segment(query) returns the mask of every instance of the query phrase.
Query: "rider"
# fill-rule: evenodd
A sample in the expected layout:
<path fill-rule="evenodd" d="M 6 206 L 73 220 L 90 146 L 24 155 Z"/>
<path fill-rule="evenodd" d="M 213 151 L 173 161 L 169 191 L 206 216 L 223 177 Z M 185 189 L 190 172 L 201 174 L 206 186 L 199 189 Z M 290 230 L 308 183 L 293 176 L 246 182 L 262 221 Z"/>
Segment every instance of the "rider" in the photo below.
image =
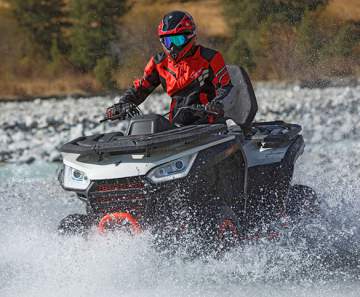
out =
<path fill-rule="evenodd" d="M 152 91 L 160 84 L 172 99 L 170 110 L 169 118 L 170 122 L 181 106 L 182 107 L 201 104 L 206 106 L 206 110 L 222 115 L 224 114 L 222 100 L 230 91 L 232 87 L 232 83 L 223 58 L 221 54 L 215 50 L 196 44 L 196 27 L 191 15 L 186 12 L 178 11 L 173 11 L 164 16 L 158 28 L 158 34 L 164 51 L 152 57 L 145 68 L 143 77 L 134 81 L 133 86 L 127 89 L 120 98 L 118 103 L 107 109 L 106 116 L 110 119 L 115 115 L 121 111 L 121 106 L 125 103 L 141 104 Z M 176 122 L 186 125 L 193 123 L 200 119 L 193 112 L 181 112 L 181 117 L 177 117 Z M 207 116 L 210 123 L 215 121 L 214 116 Z"/>

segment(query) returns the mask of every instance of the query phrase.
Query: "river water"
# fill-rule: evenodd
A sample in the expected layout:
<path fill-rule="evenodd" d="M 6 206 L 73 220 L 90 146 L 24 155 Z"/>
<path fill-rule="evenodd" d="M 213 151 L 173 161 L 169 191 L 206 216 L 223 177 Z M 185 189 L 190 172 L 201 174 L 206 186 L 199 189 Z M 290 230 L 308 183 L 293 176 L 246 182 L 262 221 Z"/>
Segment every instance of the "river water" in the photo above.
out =
<path fill-rule="evenodd" d="M 104 238 L 95 234 L 88 240 L 79 237 L 63 238 L 56 234 L 56 227 L 60 219 L 70 213 L 83 211 L 83 205 L 73 195 L 62 190 L 56 180 L 56 164 L 39 160 L 30 165 L 8 164 L 0 166 L 0 297 L 59 296 L 251 296 L 360 296 L 360 148 L 358 133 L 352 129 L 359 123 L 358 110 L 349 106 L 349 102 L 360 102 L 357 89 L 344 88 L 340 89 L 314 91 L 263 89 L 257 90 L 258 97 L 273 98 L 271 102 L 259 99 L 260 115 L 267 120 L 278 112 L 288 120 L 301 123 L 304 127 L 304 136 L 308 145 L 295 170 L 294 181 L 312 186 L 317 191 L 321 204 L 321 216 L 313 219 L 305 219 L 290 231 L 302 236 L 286 237 L 277 242 L 262 241 L 247 244 L 228 253 L 221 259 L 198 259 L 190 261 L 180 257 L 165 258 L 154 251 L 151 246 L 151 238 L 147 233 L 134 238 L 115 235 Z"/>

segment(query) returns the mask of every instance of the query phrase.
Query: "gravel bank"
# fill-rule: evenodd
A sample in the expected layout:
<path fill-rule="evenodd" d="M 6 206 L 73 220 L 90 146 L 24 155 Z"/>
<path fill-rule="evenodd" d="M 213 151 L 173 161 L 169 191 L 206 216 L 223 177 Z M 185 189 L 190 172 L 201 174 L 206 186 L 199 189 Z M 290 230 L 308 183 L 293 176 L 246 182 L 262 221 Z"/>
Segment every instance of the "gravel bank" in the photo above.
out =
<path fill-rule="evenodd" d="M 80 99 L 69 98 L 62 100 L 36 100 L 32 102 L 14 102 L 0 103 L 0 162 L 9 162 L 30 163 L 36 160 L 57 161 L 61 158 L 58 149 L 63 143 L 80 136 L 116 130 L 116 123 L 99 124 L 107 107 L 112 104 L 112 99 L 108 97 L 96 97 L 92 98 Z M 264 121 L 281 119 L 289 122 L 300 123 L 303 127 L 303 133 L 307 144 L 315 144 L 322 140 L 323 145 L 326 142 L 338 142 L 345 139 L 360 140 L 360 86 L 344 87 L 336 87 L 321 89 L 303 89 L 298 86 L 287 87 L 263 85 L 259 85 L 256 90 L 259 106 L 259 112 L 256 118 L 257 121 Z M 150 112 L 165 113 L 168 109 L 170 99 L 165 95 L 155 95 L 148 98 L 141 107 L 144 112 Z"/>

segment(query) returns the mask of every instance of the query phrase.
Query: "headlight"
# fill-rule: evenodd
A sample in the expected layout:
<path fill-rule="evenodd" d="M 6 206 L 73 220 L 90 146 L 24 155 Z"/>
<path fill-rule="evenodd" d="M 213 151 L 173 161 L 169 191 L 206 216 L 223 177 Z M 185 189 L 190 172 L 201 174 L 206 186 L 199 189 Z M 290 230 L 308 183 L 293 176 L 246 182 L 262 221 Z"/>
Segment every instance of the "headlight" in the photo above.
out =
<path fill-rule="evenodd" d="M 90 181 L 83 171 L 81 171 L 70 167 L 65 165 L 64 173 L 64 177 L 63 184 L 64 188 L 74 189 L 79 190 L 86 190 L 90 183 Z"/>
<path fill-rule="evenodd" d="M 157 183 L 185 177 L 189 172 L 196 158 L 197 154 L 197 153 L 189 155 L 172 161 L 159 166 L 149 172 L 147 176 L 152 182 Z"/>

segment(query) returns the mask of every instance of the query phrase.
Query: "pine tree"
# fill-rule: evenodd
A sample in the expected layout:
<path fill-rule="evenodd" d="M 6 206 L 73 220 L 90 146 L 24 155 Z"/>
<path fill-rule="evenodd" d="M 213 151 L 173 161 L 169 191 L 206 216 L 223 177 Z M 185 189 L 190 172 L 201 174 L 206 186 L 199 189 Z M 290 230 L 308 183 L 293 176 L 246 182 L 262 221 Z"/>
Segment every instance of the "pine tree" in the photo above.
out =
<path fill-rule="evenodd" d="M 260 0 L 260 5 L 259 18 L 265 18 L 272 17 L 272 18 L 281 22 L 286 22 L 293 25 L 297 24 L 301 21 L 304 16 L 306 12 L 315 10 L 322 6 L 328 5 L 329 0 L 300 0 L 302 1 L 294 0 Z"/>
<path fill-rule="evenodd" d="M 11 0 L 11 5 L 13 14 L 21 26 L 30 33 L 34 41 L 44 49 L 48 57 L 51 58 L 50 51 L 54 39 L 61 49 L 64 50 L 65 46 L 62 34 L 62 31 L 66 24 L 64 20 L 65 15 L 64 8 L 65 5 L 64 0 Z"/>
<path fill-rule="evenodd" d="M 232 35 L 231 43 L 227 52 L 227 58 L 233 62 L 241 64 L 251 70 L 256 66 L 257 62 L 265 57 L 273 24 L 282 24 L 288 26 L 297 26 L 302 20 L 306 12 L 315 10 L 327 4 L 329 0 L 304 0 L 300 1 L 296 0 L 224 0 L 223 5 L 224 13 Z"/>
<path fill-rule="evenodd" d="M 98 60 L 111 55 L 111 44 L 118 39 L 117 31 L 117 27 L 119 23 L 119 17 L 126 13 L 129 8 L 125 0 L 72 0 L 70 10 L 72 25 L 70 41 L 71 45 L 71 53 L 70 58 L 74 65 L 83 71 L 88 71 L 93 69 L 96 65 Z"/>

